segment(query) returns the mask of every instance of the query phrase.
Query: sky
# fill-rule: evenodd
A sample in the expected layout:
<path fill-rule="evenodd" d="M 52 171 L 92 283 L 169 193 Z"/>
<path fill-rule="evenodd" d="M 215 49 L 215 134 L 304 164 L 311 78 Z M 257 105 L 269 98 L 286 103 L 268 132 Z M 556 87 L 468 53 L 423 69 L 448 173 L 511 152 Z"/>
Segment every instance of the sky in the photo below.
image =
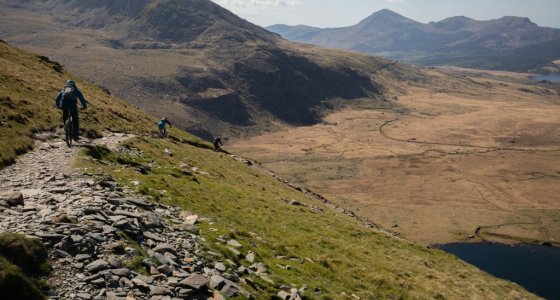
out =
<path fill-rule="evenodd" d="M 541 26 L 560 28 L 560 0 L 212 0 L 241 17 L 260 26 L 267 26 L 276 24 L 299 25 L 300 24 L 319 27 L 340 27 L 353 25 L 375 12 L 385 8 L 390 9 L 408 18 L 425 23 L 432 21 L 439 21 L 451 16 L 464 16 L 479 20 L 486 20 L 499 18 L 503 16 L 517 16 L 528 17 L 534 22 Z"/>

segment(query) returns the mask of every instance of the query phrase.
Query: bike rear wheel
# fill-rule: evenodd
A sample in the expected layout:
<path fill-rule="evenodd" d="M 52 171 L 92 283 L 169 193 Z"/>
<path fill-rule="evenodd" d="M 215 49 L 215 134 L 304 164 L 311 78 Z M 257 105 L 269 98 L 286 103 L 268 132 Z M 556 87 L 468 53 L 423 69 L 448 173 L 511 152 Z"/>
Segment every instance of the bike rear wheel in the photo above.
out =
<path fill-rule="evenodd" d="M 73 133 L 72 122 L 71 118 L 67 118 L 64 125 L 65 141 L 68 147 L 70 147 L 72 146 L 73 136 L 72 137 Z"/>

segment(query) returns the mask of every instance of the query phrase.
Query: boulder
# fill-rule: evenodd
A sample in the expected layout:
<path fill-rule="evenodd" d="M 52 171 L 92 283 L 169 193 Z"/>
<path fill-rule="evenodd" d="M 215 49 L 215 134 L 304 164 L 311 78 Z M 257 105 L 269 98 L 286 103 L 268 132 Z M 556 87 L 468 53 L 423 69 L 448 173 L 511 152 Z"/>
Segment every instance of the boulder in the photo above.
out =
<path fill-rule="evenodd" d="M 85 268 L 86 271 L 92 273 L 96 273 L 102 270 L 108 269 L 109 268 L 109 264 L 107 261 L 103 260 L 97 260 L 87 265 Z"/>
<path fill-rule="evenodd" d="M 24 198 L 22 193 L 18 191 L 13 191 L 11 192 L 1 192 L 0 195 L 0 206 L 2 206 L 7 207 L 7 208 L 21 205 L 22 207 L 24 204 Z"/>
<path fill-rule="evenodd" d="M 205 277 L 200 274 L 197 273 L 193 273 L 187 278 L 183 280 L 179 283 L 180 286 L 188 288 L 192 288 L 196 290 L 199 290 L 208 285 L 209 281 Z"/>

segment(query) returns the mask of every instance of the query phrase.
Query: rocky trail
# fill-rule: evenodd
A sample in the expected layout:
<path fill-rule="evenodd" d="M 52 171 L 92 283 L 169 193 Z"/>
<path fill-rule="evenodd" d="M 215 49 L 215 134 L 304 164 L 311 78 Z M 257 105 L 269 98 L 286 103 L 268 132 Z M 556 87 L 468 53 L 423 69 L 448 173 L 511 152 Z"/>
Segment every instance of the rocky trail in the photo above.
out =
<path fill-rule="evenodd" d="M 203 238 L 198 235 L 197 216 L 177 208 L 149 202 L 111 179 L 72 170 L 70 163 L 80 147 L 67 148 L 60 137 L 37 143 L 35 150 L 19 158 L 16 163 L 0 172 L 0 232 L 14 232 L 41 239 L 48 249 L 53 271 L 47 280 L 52 288 L 48 299 L 216 299 L 239 296 L 252 297 L 239 283 L 251 284 L 250 279 L 241 277 L 247 274 L 266 275 L 268 268 L 262 263 L 255 263 L 253 253 L 239 254 L 251 262 L 252 266 L 239 266 L 228 260 L 211 262 L 204 258 L 215 253 L 205 253 L 199 243 Z M 130 137 L 122 134 L 108 134 L 105 138 L 84 143 L 102 144 L 116 149 L 119 143 Z M 296 291 L 288 289 L 279 293 L 285 299 L 301 299 Z M 226 238 L 228 245 L 242 245 Z"/>

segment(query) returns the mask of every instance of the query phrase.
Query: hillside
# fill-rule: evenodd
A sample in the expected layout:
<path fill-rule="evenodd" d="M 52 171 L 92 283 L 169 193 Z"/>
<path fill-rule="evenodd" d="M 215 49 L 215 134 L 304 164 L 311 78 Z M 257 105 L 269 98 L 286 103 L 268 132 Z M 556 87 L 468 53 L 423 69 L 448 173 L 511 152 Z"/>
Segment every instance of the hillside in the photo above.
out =
<path fill-rule="evenodd" d="M 1 0 L 0 9 L 7 16 L 0 19 L 0 37 L 16 45 L 42 54 L 67 65 L 69 69 L 96 83 L 154 115 L 166 115 L 181 127 L 206 138 L 221 134 L 240 136 L 273 130 L 284 124 L 295 125 L 310 125 L 319 123 L 324 112 L 333 106 L 333 101 L 343 102 L 364 97 L 379 98 L 385 89 L 385 82 L 394 77 L 402 77 L 405 72 L 413 77 L 417 71 L 370 56 L 291 43 L 236 16 L 208 0 L 120 1 L 28 1 L 24 3 Z M 66 11 L 63 16 L 53 12 Z"/>
<path fill-rule="evenodd" d="M 243 286 L 257 299 L 272 298 L 284 285 L 307 286 L 299 291 L 304 298 L 345 299 L 355 295 L 362 298 L 440 299 L 477 298 L 515 298 L 530 299 L 537 298 L 516 285 L 490 276 L 441 251 L 427 248 L 408 241 L 392 237 L 365 226 L 341 211 L 286 185 L 257 168 L 252 168 L 228 155 L 212 151 L 209 146 L 188 134 L 173 128 L 170 140 L 150 138 L 150 125 L 154 120 L 122 101 L 109 95 L 94 85 L 82 80 L 75 79 L 91 103 L 91 110 L 83 114 L 83 125 L 93 136 L 108 135 L 107 130 L 137 135 L 126 141 L 120 151 L 99 147 L 88 146 L 74 162 L 80 173 L 114 179 L 132 192 L 140 193 L 152 200 L 175 205 L 201 216 L 200 233 L 204 250 L 215 255 L 206 258 L 212 262 L 224 261 L 231 272 L 242 278 Z M 0 46 L 0 78 L 2 106 L 2 134 L 0 140 L 4 161 L 11 161 L 15 155 L 31 149 L 31 137 L 57 124 L 58 112 L 53 109 L 51 97 L 71 74 L 61 70 L 59 65 L 32 54 L 17 49 L 2 42 Z M 248 265 L 247 260 L 237 255 L 220 241 L 235 239 L 241 243 L 240 252 L 254 251 L 255 261 L 265 263 L 270 274 L 267 278 L 234 270 L 241 265 Z M 40 161 L 43 151 L 51 151 L 47 148 L 39 150 L 35 156 Z M 138 166 L 151 166 L 141 173 Z M 82 201 L 71 201 L 78 205 Z"/>
<path fill-rule="evenodd" d="M 426 65 L 451 65 L 465 67 L 524 72 L 556 72 L 559 68 L 552 62 L 559 58 L 558 52 L 553 51 L 560 45 L 560 29 L 540 27 L 526 18 L 507 16 L 496 20 L 480 21 L 461 16 L 451 17 L 438 22 L 420 23 L 386 9 L 375 13 L 355 25 L 342 28 L 330 28 L 324 29 L 302 26 L 274 25 L 266 28 L 287 39 L 296 41 L 334 48 L 353 50 L 376 54 L 403 61 Z"/>

